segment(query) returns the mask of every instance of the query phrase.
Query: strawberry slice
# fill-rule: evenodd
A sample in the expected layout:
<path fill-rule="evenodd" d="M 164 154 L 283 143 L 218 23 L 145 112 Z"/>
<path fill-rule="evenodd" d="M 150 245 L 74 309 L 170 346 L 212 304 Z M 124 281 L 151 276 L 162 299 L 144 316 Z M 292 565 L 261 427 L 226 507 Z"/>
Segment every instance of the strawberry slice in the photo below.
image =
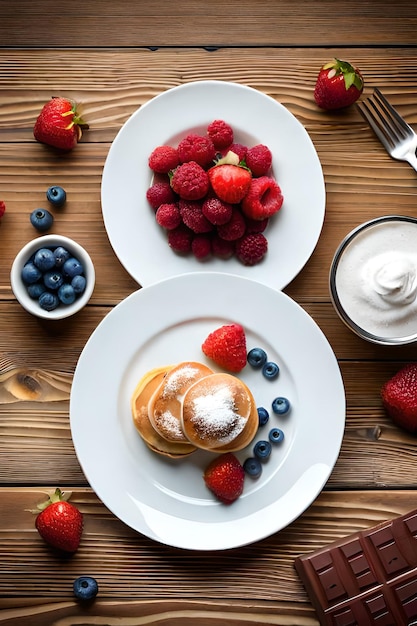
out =
<path fill-rule="evenodd" d="M 234 323 L 235 324 L 225 325 L 215 330 L 207 336 L 202 345 L 202 350 L 205 355 L 226 371 L 237 373 L 241 371 L 245 366 L 247 357 L 246 338 L 244 330 L 241 325 Z"/>
<path fill-rule="evenodd" d="M 252 177 L 251 172 L 246 168 L 238 165 L 228 164 L 222 164 L 213 166 L 208 172 L 209 179 L 212 189 L 220 200 L 230 204 L 237 204 L 243 199 L 248 191 Z"/>
<path fill-rule="evenodd" d="M 215 496 L 219 500 L 225 504 L 231 504 L 242 494 L 243 490 L 245 473 L 243 467 L 235 456 L 231 453 L 227 453 L 215 458 L 207 467 L 204 473 L 204 480 L 207 487 Z"/>

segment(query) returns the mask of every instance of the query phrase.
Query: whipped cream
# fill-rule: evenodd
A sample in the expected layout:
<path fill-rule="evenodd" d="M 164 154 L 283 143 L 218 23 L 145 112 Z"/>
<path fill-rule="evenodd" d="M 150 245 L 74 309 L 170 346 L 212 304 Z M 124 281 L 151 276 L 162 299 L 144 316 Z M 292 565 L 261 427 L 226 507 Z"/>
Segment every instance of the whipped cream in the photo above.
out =
<path fill-rule="evenodd" d="M 393 219 L 375 223 L 358 232 L 346 246 L 339 260 L 335 280 L 335 287 L 342 307 L 351 320 L 367 332 L 380 337 L 389 339 L 408 336 L 417 333 L 417 223 Z"/>

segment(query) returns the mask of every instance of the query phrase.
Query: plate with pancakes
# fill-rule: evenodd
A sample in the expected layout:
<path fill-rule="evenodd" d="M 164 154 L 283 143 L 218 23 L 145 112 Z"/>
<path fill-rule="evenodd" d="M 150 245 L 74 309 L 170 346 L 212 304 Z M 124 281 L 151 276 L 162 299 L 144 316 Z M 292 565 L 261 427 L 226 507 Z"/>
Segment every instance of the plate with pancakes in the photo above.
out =
<path fill-rule="evenodd" d="M 119 131 L 111 146 L 104 165 L 101 189 L 101 201 L 104 224 L 113 250 L 126 270 L 143 287 L 167 278 L 186 273 L 225 272 L 251 278 L 274 288 L 283 289 L 302 269 L 314 250 L 321 232 L 325 213 L 325 189 L 322 168 L 313 143 L 305 128 L 289 110 L 274 98 L 258 90 L 242 84 L 215 80 L 191 82 L 166 90 L 145 103 L 132 114 Z M 200 261 L 191 254 L 178 254 L 169 247 L 165 230 L 156 223 L 155 212 L 149 205 L 146 194 L 154 179 L 147 160 L 157 146 L 168 144 L 174 148 L 189 133 L 205 134 L 208 124 L 219 118 L 232 126 L 234 133 L 234 142 L 250 147 L 260 144 L 267 145 L 272 154 L 272 175 L 280 185 L 284 198 L 284 204 L 277 214 L 273 215 L 264 233 L 268 241 L 268 251 L 262 262 L 252 266 L 245 265 L 234 256 L 225 259 L 212 255 Z"/>
<path fill-rule="evenodd" d="M 302 308 L 285 294 L 248 278 L 220 272 L 207 272 L 203 281 L 197 272 L 166 279 L 135 292 L 115 307 L 96 328 L 81 353 L 74 376 L 70 404 L 71 430 L 76 453 L 87 480 L 102 501 L 119 519 L 138 532 L 163 544 L 190 550 L 223 550 L 253 543 L 283 529 L 305 511 L 321 491 L 329 477 L 339 454 L 345 423 L 345 399 L 343 383 L 335 355 L 320 328 Z M 242 495 L 230 505 L 221 504 L 206 487 L 202 476 L 210 461 L 226 451 L 232 451 L 241 462 L 252 455 L 255 442 L 268 438 L 268 430 L 275 426 L 281 428 L 285 435 L 283 442 L 273 450 L 257 480 L 246 475 Z M 202 353 L 202 343 L 213 330 L 229 323 L 239 323 L 245 330 L 248 351 L 257 346 L 266 351 L 269 359 L 279 365 L 279 376 L 271 381 L 248 364 L 237 375 L 223 371 Z M 291 402 L 291 411 L 285 416 L 274 415 L 271 409 L 273 398 L 285 395 Z M 261 405 L 270 411 L 270 422 L 263 427 L 253 419 Z M 230 398 L 235 408 L 231 421 Z"/>

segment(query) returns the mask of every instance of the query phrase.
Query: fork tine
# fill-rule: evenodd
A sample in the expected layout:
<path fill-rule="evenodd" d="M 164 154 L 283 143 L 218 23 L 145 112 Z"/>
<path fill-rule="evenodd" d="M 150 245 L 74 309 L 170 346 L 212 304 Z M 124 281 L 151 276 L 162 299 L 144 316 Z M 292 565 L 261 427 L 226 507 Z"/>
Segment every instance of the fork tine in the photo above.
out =
<path fill-rule="evenodd" d="M 412 130 L 408 123 L 401 117 L 397 111 L 387 100 L 383 95 L 377 87 L 374 91 L 374 96 L 375 100 L 392 123 L 393 127 L 399 131 L 404 139 L 414 134 Z"/>
<path fill-rule="evenodd" d="M 369 99 L 357 103 L 357 107 L 362 115 L 374 132 L 387 151 L 390 151 L 395 145 L 391 135 L 387 133 L 385 126 L 381 124 L 381 120 L 375 106 L 372 101 Z"/>

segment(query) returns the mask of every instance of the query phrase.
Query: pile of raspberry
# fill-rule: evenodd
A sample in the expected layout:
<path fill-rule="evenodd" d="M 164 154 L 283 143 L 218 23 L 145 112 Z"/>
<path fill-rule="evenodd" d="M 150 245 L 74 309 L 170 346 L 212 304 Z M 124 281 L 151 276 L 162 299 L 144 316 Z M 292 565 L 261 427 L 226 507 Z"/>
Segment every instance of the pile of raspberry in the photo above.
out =
<path fill-rule="evenodd" d="M 233 128 L 224 120 L 215 120 L 206 128 L 206 134 L 189 133 L 177 146 L 163 145 L 156 147 L 149 157 L 148 164 L 154 175 L 153 181 L 145 196 L 155 213 L 156 222 L 167 232 L 168 244 L 176 253 L 193 255 L 200 261 L 212 256 L 224 259 L 234 256 L 245 265 L 251 266 L 260 262 L 267 252 L 268 242 L 264 234 L 270 218 L 260 219 L 249 218 L 241 209 L 241 203 L 229 204 L 217 197 L 210 185 L 207 172 L 221 159 L 231 152 L 238 156 L 239 164 L 249 169 L 253 178 L 273 180 L 271 175 L 272 155 L 268 147 L 262 144 L 250 147 L 234 142 Z"/>

